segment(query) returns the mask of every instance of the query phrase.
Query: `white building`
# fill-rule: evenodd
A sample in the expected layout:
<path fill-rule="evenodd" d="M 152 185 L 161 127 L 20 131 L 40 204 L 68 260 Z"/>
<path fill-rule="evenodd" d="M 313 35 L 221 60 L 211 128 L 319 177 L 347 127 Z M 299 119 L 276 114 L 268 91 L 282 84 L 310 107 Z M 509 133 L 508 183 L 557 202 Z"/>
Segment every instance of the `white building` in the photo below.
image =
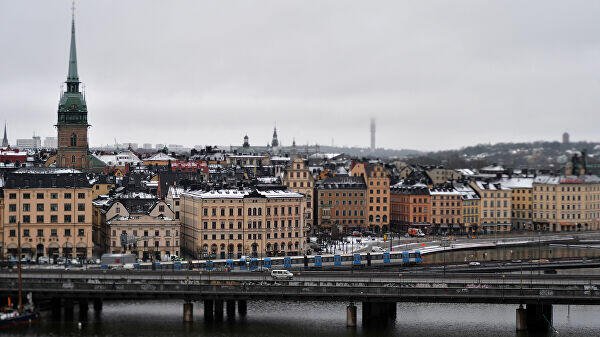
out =
<path fill-rule="evenodd" d="M 32 138 L 28 139 L 17 139 L 16 142 L 16 147 L 20 149 L 36 149 L 41 148 L 41 138 L 38 136 L 33 136 Z"/>

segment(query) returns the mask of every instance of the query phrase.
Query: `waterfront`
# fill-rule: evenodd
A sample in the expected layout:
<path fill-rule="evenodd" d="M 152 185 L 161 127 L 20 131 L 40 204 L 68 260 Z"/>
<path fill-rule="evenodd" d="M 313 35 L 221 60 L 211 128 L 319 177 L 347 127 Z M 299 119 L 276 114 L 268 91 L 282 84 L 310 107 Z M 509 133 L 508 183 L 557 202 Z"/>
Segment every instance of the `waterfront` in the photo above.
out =
<path fill-rule="evenodd" d="M 345 327 L 345 303 L 333 302 L 329 303 L 317 302 L 298 303 L 294 302 L 248 302 L 248 316 L 244 319 L 236 318 L 235 322 L 225 322 L 206 325 L 203 320 L 201 302 L 194 305 L 194 323 L 184 324 L 181 319 L 182 301 L 106 302 L 103 310 L 98 316 L 90 309 L 87 320 L 78 328 L 77 311 L 73 321 L 52 321 L 49 314 L 45 314 L 43 320 L 37 324 L 4 332 L 5 336 L 37 337 L 50 336 L 144 337 L 153 336 L 168 337 L 191 336 L 394 336 L 442 336 L 447 337 L 528 336 L 515 333 L 515 305 L 453 304 L 399 303 L 396 323 L 385 329 L 367 330 L 360 327 L 353 329 Z M 554 325 L 560 336 L 572 336 L 585 337 L 600 335 L 600 322 L 597 318 L 600 308 L 592 306 L 554 306 Z M 539 336 L 551 336 L 554 334 L 543 334 Z"/>

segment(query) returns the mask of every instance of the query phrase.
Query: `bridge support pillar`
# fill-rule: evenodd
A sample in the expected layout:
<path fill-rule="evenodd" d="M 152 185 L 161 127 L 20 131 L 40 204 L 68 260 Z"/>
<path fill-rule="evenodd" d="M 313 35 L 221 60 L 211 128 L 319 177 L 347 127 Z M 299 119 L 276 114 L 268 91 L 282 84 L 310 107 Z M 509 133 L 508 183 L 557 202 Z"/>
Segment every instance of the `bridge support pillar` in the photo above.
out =
<path fill-rule="evenodd" d="M 546 331 L 552 328 L 553 316 L 553 308 L 551 304 L 542 304 L 537 303 L 533 304 L 526 304 L 526 323 L 528 331 Z"/>
<path fill-rule="evenodd" d="M 61 299 L 59 298 L 52 298 L 50 302 L 51 311 L 51 315 L 54 320 L 59 320 L 61 316 Z"/>
<path fill-rule="evenodd" d="M 222 322 L 223 320 L 223 313 L 224 305 L 223 300 L 215 300 L 214 303 L 214 311 L 215 321 Z"/>
<path fill-rule="evenodd" d="M 356 327 L 357 325 L 357 307 L 353 304 L 355 303 L 350 303 L 347 307 L 346 313 L 347 323 L 347 327 Z"/>
<path fill-rule="evenodd" d="M 518 331 L 522 331 L 527 330 L 527 315 L 526 311 L 521 304 L 516 310 L 516 330 Z"/>
<path fill-rule="evenodd" d="M 103 307 L 103 303 L 102 299 L 98 298 L 95 298 L 93 301 L 93 308 L 95 312 L 99 312 L 102 311 Z"/>
<path fill-rule="evenodd" d="M 193 322 L 193 303 L 190 301 L 185 301 L 183 305 L 183 321 L 187 323 L 192 322 Z"/>
<path fill-rule="evenodd" d="M 388 324 L 390 322 L 395 320 L 396 316 L 396 303 L 394 302 L 391 303 L 387 302 L 362 302 L 362 322 L 363 326 L 379 326 Z"/>
<path fill-rule="evenodd" d="M 227 320 L 229 321 L 233 321 L 235 320 L 235 316 L 236 304 L 235 300 L 228 300 L 226 303 Z"/>
<path fill-rule="evenodd" d="M 204 307 L 204 317 L 205 321 L 209 322 L 213 320 L 214 318 L 214 301 L 212 300 L 206 299 L 203 301 Z"/>
<path fill-rule="evenodd" d="M 66 320 L 72 320 L 74 315 L 74 301 L 71 299 L 64 299 L 64 316 Z"/>
<path fill-rule="evenodd" d="M 88 316 L 89 304 L 89 300 L 86 298 L 82 298 L 81 300 L 80 298 L 78 302 L 79 306 L 79 320 L 82 321 L 87 321 Z"/>
<path fill-rule="evenodd" d="M 240 317 L 245 317 L 247 314 L 247 301 L 245 300 L 238 300 L 238 313 Z"/>

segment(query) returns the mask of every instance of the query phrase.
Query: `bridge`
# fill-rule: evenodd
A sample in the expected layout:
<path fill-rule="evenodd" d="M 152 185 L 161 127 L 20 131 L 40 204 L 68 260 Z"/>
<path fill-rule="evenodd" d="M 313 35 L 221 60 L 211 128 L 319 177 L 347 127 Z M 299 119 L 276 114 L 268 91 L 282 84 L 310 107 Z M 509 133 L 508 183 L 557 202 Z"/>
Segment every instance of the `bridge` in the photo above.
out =
<path fill-rule="evenodd" d="M 349 326 L 356 326 L 357 308 L 354 303 L 362 302 L 362 325 L 379 325 L 396 318 L 396 302 L 467 303 L 498 303 L 521 305 L 517 310 L 517 329 L 537 329 L 552 326 L 552 304 L 577 304 L 600 305 L 600 275 L 589 276 L 571 275 L 465 274 L 413 273 L 355 271 L 309 271 L 295 272 L 293 280 L 285 281 L 273 280 L 268 273 L 235 272 L 159 271 L 115 271 L 83 270 L 79 271 L 41 270 L 23 271 L 23 292 L 31 292 L 37 301 L 50 301 L 53 312 L 59 314 L 61 306 L 65 308 L 65 315 L 72 315 L 73 302 L 79 302 L 80 310 L 87 311 L 88 301 L 93 301 L 95 310 L 101 310 L 103 300 L 181 299 L 184 303 L 184 321 L 193 321 L 193 302 L 203 302 L 205 321 L 222 320 L 225 303 L 228 318 L 235 317 L 236 303 L 239 315 L 247 315 L 247 300 L 337 301 L 347 302 L 347 321 Z M 0 277 L 0 293 L 15 296 L 17 287 L 17 276 L 15 272 L 1 272 Z"/>

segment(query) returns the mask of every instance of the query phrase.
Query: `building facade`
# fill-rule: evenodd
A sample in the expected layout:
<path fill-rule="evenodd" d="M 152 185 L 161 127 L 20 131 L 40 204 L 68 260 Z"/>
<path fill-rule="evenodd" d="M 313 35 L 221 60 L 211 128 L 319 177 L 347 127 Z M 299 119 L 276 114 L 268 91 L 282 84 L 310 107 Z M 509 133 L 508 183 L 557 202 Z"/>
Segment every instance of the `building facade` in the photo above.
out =
<path fill-rule="evenodd" d="M 355 229 L 365 229 L 367 224 L 367 189 L 363 177 L 336 176 L 336 177 L 327 178 L 317 183 L 315 192 L 317 209 L 316 218 L 318 225 L 318 232 L 330 233 L 333 232 L 345 233 Z"/>
<path fill-rule="evenodd" d="M 304 210 L 306 201 L 304 195 L 295 192 L 275 190 L 266 191 L 248 190 L 214 190 L 212 191 L 189 191 L 181 194 L 181 214 L 183 237 L 182 249 L 189 255 L 199 258 L 238 258 L 242 256 L 274 256 L 303 254 L 305 250 L 304 226 Z"/>
<path fill-rule="evenodd" d="M 42 168 L 23 168 L 6 175 L 4 192 L 5 198 L 5 204 L 3 217 L 4 255 L 16 256 L 18 247 L 18 227 L 21 227 L 21 241 L 22 255 L 33 259 L 43 256 L 54 257 L 68 257 L 91 258 L 93 254 L 92 229 L 92 194 L 90 185 L 85 174 L 77 170 Z"/>
<path fill-rule="evenodd" d="M 470 184 L 481 198 L 480 205 L 480 223 L 479 230 L 485 233 L 489 233 L 508 232 L 512 230 L 511 218 L 512 202 L 512 196 L 511 191 L 508 187 L 503 187 L 501 183 L 489 183 L 481 181 L 475 181 Z"/>
<path fill-rule="evenodd" d="M 589 175 L 581 176 L 537 176 L 533 182 L 533 231 L 548 231 L 553 232 L 598 230 L 600 218 L 600 177 Z"/>
<path fill-rule="evenodd" d="M 389 198 L 390 192 L 390 175 L 386 168 L 381 163 L 374 163 L 356 162 L 351 169 L 351 176 L 359 176 L 364 178 L 367 186 L 367 202 L 368 208 L 367 225 L 370 230 L 377 233 L 389 231 L 390 211 L 390 202 Z"/>
<path fill-rule="evenodd" d="M 286 169 L 283 178 L 283 185 L 287 187 L 290 190 L 304 195 L 306 200 L 305 217 L 305 223 L 307 232 L 312 230 L 313 226 L 313 200 L 315 184 L 312 174 L 309 171 L 307 163 L 303 158 L 297 157 L 292 160 L 292 163 Z"/>
<path fill-rule="evenodd" d="M 462 194 L 453 188 L 444 188 L 443 187 L 430 189 L 431 203 L 431 211 L 432 231 L 439 233 L 457 233 L 465 229 L 463 228 L 462 207 Z"/>
<path fill-rule="evenodd" d="M 393 230 L 400 231 L 404 231 L 411 227 L 421 227 L 424 229 L 430 227 L 431 217 L 431 198 L 428 187 L 422 184 L 409 185 L 411 186 L 396 185 L 392 186 L 390 193 L 391 225 Z"/>

